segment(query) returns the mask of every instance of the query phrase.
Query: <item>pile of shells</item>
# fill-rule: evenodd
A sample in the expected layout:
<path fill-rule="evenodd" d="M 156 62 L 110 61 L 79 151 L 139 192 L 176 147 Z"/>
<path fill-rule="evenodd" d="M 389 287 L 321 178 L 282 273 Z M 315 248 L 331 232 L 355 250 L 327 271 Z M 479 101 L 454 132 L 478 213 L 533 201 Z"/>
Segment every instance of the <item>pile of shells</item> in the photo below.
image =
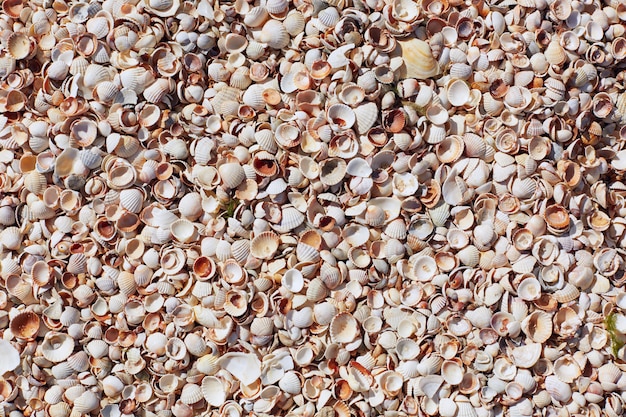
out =
<path fill-rule="evenodd" d="M 0 26 L 0 416 L 208 416 L 371 417 L 621 416 L 626 413 L 626 3 L 621 0 L 226 0 L 97 0 L 91 1 L 3 0 Z"/>

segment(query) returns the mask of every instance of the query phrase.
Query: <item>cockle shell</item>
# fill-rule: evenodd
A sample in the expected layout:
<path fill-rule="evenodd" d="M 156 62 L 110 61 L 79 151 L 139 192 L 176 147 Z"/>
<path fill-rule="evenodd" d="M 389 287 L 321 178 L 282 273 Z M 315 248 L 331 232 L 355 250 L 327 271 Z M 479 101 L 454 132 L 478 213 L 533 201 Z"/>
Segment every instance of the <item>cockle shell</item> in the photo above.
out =
<path fill-rule="evenodd" d="M 331 320 L 329 331 L 330 331 L 331 339 L 336 343 L 344 343 L 344 344 L 352 342 L 359 335 L 359 328 L 356 320 L 350 313 L 340 313 Z"/>
<path fill-rule="evenodd" d="M 250 249 L 252 256 L 261 259 L 270 259 L 274 254 L 278 248 L 279 244 L 279 237 L 275 233 L 271 232 L 264 232 L 257 236 L 251 241 L 251 245 Z"/>
<path fill-rule="evenodd" d="M 30 311 L 26 311 L 16 315 L 16 316 L 11 319 L 10 328 L 14 336 L 20 339 L 31 340 L 37 335 L 40 325 L 40 320 L 38 315 Z"/>
<path fill-rule="evenodd" d="M 42 345 L 42 353 L 47 360 L 54 363 L 58 363 L 63 361 L 71 355 L 74 349 L 74 339 L 66 334 L 55 332 L 48 332 L 44 338 Z"/>
<path fill-rule="evenodd" d="M 404 77 L 409 78 L 414 78 L 421 80 L 436 76 L 440 71 L 439 65 L 433 56 L 429 44 L 417 38 L 400 41 L 398 43 L 401 49 L 405 67 Z"/>

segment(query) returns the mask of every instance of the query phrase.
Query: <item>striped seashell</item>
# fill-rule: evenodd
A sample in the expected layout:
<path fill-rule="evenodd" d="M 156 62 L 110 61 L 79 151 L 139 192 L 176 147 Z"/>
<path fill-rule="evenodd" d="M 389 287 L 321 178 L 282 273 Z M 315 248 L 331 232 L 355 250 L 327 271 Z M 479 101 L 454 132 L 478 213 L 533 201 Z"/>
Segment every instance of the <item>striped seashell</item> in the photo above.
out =
<path fill-rule="evenodd" d="M 187 404 L 189 405 L 194 404 L 198 402 L 203 399 L 203 393 L 201 387 L 198 385 L 189 383 L 184 386 L 180 395 L 180 400 L 183 404 Z"/>
<path fill-rule="evenodd" d="M 306 293 L 306 298 L 311 301 L 314 302 L 320 301 L 326 297 L 328 293 L 328 289 L 320 278 L 315 278 L 309 282 Z"/>

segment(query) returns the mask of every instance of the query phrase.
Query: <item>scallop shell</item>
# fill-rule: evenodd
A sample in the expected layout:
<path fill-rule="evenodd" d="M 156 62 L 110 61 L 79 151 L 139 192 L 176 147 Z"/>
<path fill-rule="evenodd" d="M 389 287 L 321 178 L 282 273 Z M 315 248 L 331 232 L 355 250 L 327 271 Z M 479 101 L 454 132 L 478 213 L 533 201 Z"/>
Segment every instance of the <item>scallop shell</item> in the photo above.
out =
<path fill-rule="evenodd" d="M 347 169 L 347 164 L 344 159 L 336 158 L 328 158 L 323 161 L 320 165 L 320 179 L 323 185 L 332 186 L 340 183 L 343 179 L 346 173 Z"/>
<path fill-rule="evenodd" d="M 9 227 L 4 229 L 0 234 L 3 247 L 10 250 L 16 250 L 20 248 L 22 241 L 22 234 L 19 228 L 15 227 Z"/>
<path fill-rule="evenodd" d="M 180 6 L 180 0 L 150 0 L 146 5 L 149 9 L 151 13 L 161 17 L 169 17 L 174 15 Z"/>
<path fill-rule="evenodd" d="M 241 184 L 244 180 L 246 176 L 242 166 L 239 163 L 234 162 L 230 163 L 222 164 L 218 169 L 221 178 L 225 186 L 229 188 L 235 188 Z"/>

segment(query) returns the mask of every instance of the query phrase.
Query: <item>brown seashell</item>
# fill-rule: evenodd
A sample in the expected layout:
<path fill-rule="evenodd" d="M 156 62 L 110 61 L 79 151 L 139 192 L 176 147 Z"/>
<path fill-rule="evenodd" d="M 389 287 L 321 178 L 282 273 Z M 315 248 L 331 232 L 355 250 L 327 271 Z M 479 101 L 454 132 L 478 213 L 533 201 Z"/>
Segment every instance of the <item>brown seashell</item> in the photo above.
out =
<path fill-rule="evenodd" d="M 544 214 L 544 218 L 548 227 L 557 232 L 561 232 L 569 228 L 570 221 L 569 214 L 563 206 L 556 204 L 547 207 Z"/>
<path fill-rule="evenodd" d="M 18 314 L 11 320 L 10 329 L 14 336 L 20 339 L 33 340 L 39 332 L 40 322 L 39 316 L 33 312 L 27 311 Z"/>

